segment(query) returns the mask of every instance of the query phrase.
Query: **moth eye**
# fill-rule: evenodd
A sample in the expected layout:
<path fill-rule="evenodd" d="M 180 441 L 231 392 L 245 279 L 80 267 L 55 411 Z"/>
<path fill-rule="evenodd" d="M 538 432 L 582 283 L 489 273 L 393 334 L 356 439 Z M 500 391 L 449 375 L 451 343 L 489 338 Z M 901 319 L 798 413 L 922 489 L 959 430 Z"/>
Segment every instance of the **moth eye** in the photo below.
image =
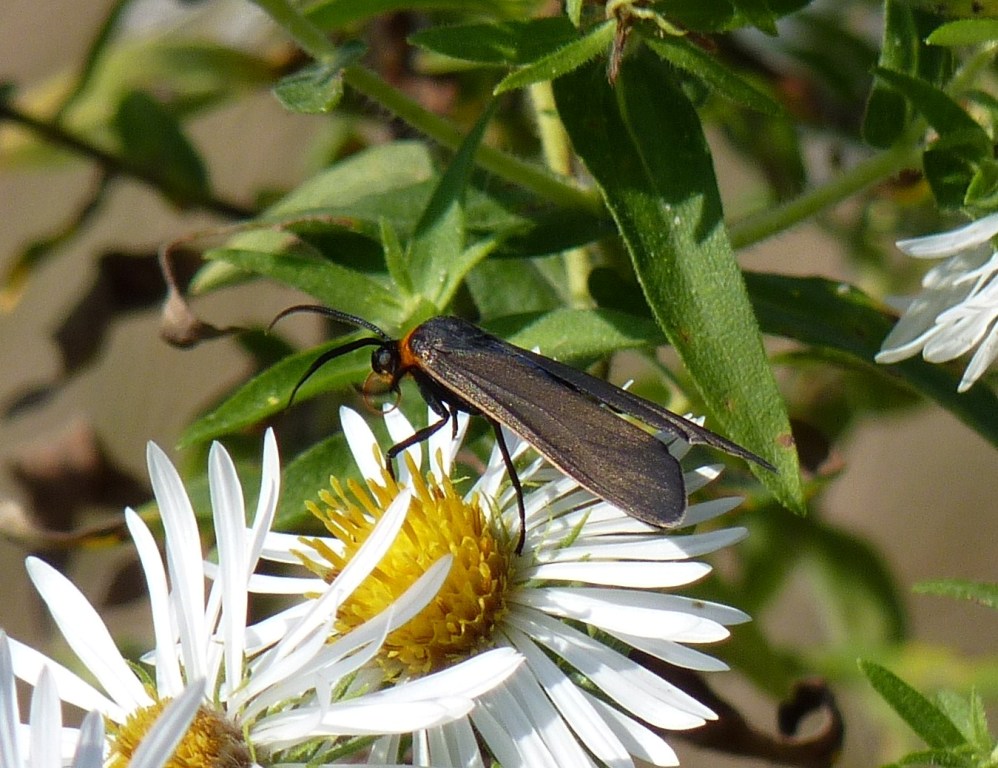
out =
<path fill-rule="evenodd" d="M 389 375 L 393 374 L 397 365 L 396 355 L 391 350 L 386 347 L 378 347 L 372 354 L 371 366 L 375 373 L 383 375 Z"/>

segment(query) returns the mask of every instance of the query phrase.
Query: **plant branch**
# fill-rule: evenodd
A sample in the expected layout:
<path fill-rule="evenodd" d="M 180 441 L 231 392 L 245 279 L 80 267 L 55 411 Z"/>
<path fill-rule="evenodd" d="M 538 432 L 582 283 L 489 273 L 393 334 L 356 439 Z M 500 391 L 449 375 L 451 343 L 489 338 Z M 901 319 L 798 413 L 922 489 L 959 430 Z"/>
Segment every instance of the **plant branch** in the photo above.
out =
<path fill-rule="evenodd" d="M 543 167 L 527 162 L 489 146 L 481 145 L 476 153 L 475 160 L 481 167 L 550 201 L 565 207 L 588 210 L 598 214 L 604 211 L 601 201 L 595 193 L 580 188 L 564 178 L 559 178 Z M 464 138 L 463 134 L 449 122 L 429 111 L 391 86 L 374 73 L 358 65 L 344 69 L 344 82 L 395 115 L 421 133 L 447 148 L 457 150 Z"/>
<path fill-rule="evenodd" d="M 824 209 L 841 202 L 874 183 L 918 162 L 921 148 L 904 136 L 896 146 L 859 163 L 824 186 L 814 189 L 785 204 L 746 217 L 730 226 L 729 233 L 733 247 L 742 248 L 784 231 Z"/>
<path fill-rule="evenodd" d="M 126 158 L 111 153 L 68 131 L 58 124 L 45 121 L 20 110 L 7 100 L 0 99 L 0 123 L 5 120 L 28 129 L 50 143 L 64 148 L 98 163 L 107 177 L 127 176 L 138 180 L 152 187 L 182 207 L 199 208 L 213 212 L 225 217 L 242 219 L 254 217 L 258 211 L 210 195 L 184 200 L 178 200 L 158 170 L 133 163 Z"/>
<path fill-rule="evenodd" d="M 568 208 L 581 208 L 598 214 L 604 211 L 601 201 L 594 192 L 581 189 L 564 178 L 559 178 L 545 169 L 488 146 L 481 145 L 475 155 L 475 161 L 481 167 L 546 199 Z M 456 151 L 464 139 L 460 131 L 446 120 L 434 114 L 390 85 L 370 70 L 355 65 L 343 69 L 344 82 L 420 132 L 443 146 Z M 332 61 L 337 51 L 335 44 L 327 38 L 323 31 L 286 0 L 252 0 L 274 19 L 305 52 L 318 61 Z"/>

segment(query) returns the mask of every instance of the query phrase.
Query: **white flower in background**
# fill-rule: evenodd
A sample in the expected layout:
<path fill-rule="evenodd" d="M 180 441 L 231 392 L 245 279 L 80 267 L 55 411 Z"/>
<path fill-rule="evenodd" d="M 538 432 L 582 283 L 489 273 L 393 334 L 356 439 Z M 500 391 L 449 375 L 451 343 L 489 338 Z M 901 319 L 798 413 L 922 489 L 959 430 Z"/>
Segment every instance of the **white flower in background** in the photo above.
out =
<path fill-rule="evenodd" d="M 897 246 L 912 257 L 929 259 L 948 258 L 927 272 L 922 281 L 923 291 L 909 302 L 901 318 L 884 341 L 876 359 L 877 363 L 895 363 L 920 353 L 928 363 L 938 363 L 951 361 L 975 349 L 958 387 L 959 393 L 968 390 L 998 356 L 998 250 L 989 242 L 998 232 L 998 213 L 994 213 L 962 228 L 941 234 L 899 241 Z"/>
<path fill-rule="evenodd" d="M 247 626 L 248 587 L 276 509 L 279 486 L 279 462 L 273 433 L 266 433 L 259 500 L 251 529 L 247 527 L 242 490 L 231 458 L 219 444 L 213 444 L 209 457 L 209 479 L 218 564 L 210 567 L 203 560 L 198 522 L 179 475 L 164 453 L 150 443 L 147 462 L 165 533 L 167 572 L 152 534 L 138 515 L 126 509 L 126 519 L 147 579 L 155 641 L 153 682 L 137 674 L 121 654 L 103 622 L 81 592 L 58 571 L 35 557 L 27 560 L 28 573 L 69 646 L 99 685 L 98 689 L 33 649 L 10 640 L 15 675 L 36 686 L 43 668 L 48 667 L 63 701 L 100 713 L 110 722 L 110 768 L 129 765 L 155 717 L 193 681 L 201 680 L 198 714 L 178 750 L 178 764 L 194 766 L 252 765 L 274 751 L 312 739 L 351 734 L 381 734 L 439 725 L 469 712 L 474 697 L 512 672 L 519 662 L 513 652 L 495 653 L 466 668 L 462 677 L 439 681 L 435 687 L 394 687 L 370 694 L 353 683 L 353 674 L 377 654 L 385 635 L 425 606 L 447 574 L 451 558 L 436 558 L 420 580 L 370 621 L 333 637 L 337 608 L 368 575 L 389 548 L 405 518 L 410 495 L 401 493 L 337 580 L 317 591 L 318 595 L 256 625 Z M 206 599 L 205 584 L 208 573 L 215 578 Z"/>
<path fill-rule="evenodd" d="M 512 648 L 524 655 L 527 664 L 501 685 L 481 695 L 471 714 L 450 724 L 414 731 L 408 756 L 405 739 L 384 736 L 373 745 L 369 760 L 389 763 L 408 758 L 415 765 L 482 766 L 494 758 L 505 768 L 580 765 L 633 766 L 636 759 L 659 765 L 676 764 L 676 756 L 658 731 L 694 728 L 716 717 L 708 708 L 627 656 L 631 648 L 678 666 L 705 671 L 724 670 L 726 665 L 688 646 L 727 638 L 726 625 L 747 621 L 748 615 L 725 606 L 662 592 L 705 577 L 711 567 L 691 559 L 740 541 L 746 533 L 742 527 L 675 536 L 641 523 L 594 496 L 540 458 L 528 462 L 518 473 L 525 489 L 526 533 L 522 554 L 515 554 L 520 514 L 498 448 L 468 492 L 461 495 L 449 479 L 468 419 L 461 413 L 455 440 L 449 427 L 436 432 L 428 441 L 431 470 L 421 474 L 422 445 L 413 446 L 398 462 L 398 482 L 387 477 L 373 433 L 358 413 L 341 409 L 342 427 L 367 486 L 352 482 L 344 488 L 335 480 L 311 507 L 332 536 L 317 538 L 272 534 L 264 556 L 285 562 L 303 562 L 320 577 L 314 587 L 298 584 L 295 589 L 315 591 L 339 572 L 398 493 L 411 492 L 413 498 L 406 524 L 383 561 L 341 607 L 335 626 L 343 633 L 370 620 L 437 558 L 451 553 L 455 564 L 437 595 L 419 615 L 388 636 L 378 659 L 380 669 L 399 680 L 413 680 L 493 648 Z M 713 518 L 738 505 L 739 499 L 726 498 L 690 505 L 686 520 L 691 525 Z M 389 434 L 396 443 L 413 433 L 413 428 L 397 410 L 384 414 Z M 719 475 L 717 467 L 701 467 L 685 476 L 689 490 L 696 491 Z M 505 433 L 513 457 L 522 456 L 529 446 L 512 433 Z M 678 457 L 688 448 L 677 441 L 669 447 Z M 489 755 L 479 754 L 483 742 Z"/>
<path fill-rule="evenodd" d="M 13 669 L 8 639 L 5 633 L 0 630 L 0 764 L 6 768 L 61 768 L 68 757 L 71 768 L 104 768 L 105 734 L 103 719 L 99 711 L 93 710 L 85 717 L 79 729 L 62 727 L 61 704 L 52 675 L 47 667 L 42 669 L 32 695 L 30 723 L 25 725 L 20 722 Z M 129 768 L 162 768 L 171 757 L 197 712 L 202 696 L 200 686 L 192 685 L 169 704 L 147 733 L 130 763 Z"/>

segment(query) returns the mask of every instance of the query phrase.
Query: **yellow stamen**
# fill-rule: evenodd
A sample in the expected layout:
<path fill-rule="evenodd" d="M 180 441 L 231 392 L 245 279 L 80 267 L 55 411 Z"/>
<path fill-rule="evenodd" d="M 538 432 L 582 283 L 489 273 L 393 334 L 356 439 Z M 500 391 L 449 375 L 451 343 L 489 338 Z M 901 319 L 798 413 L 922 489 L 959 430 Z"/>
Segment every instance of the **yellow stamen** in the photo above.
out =
<path fill-rule="evenodd" d="M 164 768 L 249 768 L 253 763 L 250 753 L 237 726 L 220 713 L 202 705 L 171 759 L 166 762 Z M 123 724 L 109 727 L 111 751 L 104 768 L 126 768 L 130 763 L 136 749 L 170 700 L 163 699 L 150 706 L 132 712 Z"/>
<path fill-rule="evenodd" d="M 450 480 L 419 476 L 409 457 L 413 499 L 400 532 L 387 554 L 364 582 L 340 608 L 335 629 L 344 633 L 363 624 L 388 607 L 442 556 L 449 553 L 455 557 L 449 575 L 435 598 L 413 619 L 388 635 L 380 659 L 389 675 L 428 673 L 469 657 L 494 644 L 493 631 L 504 613 L 511 558 L 510 538 L 487 519 L 476 496 L 465 502 L 457 493 Z M 303 539 L 315 552 L 303 558 L 308 568 L 330 582 L 363 543 L 401 488 L 385 471 L 380 485 L 368 480 L 367 489 L 349 481 L 346 492 L 338 481 L 331 479 L 331 490 L 319 492 L 320 505 L 308 501 L 308 508 L 344 546 L 340 555 L 317 539 Z"/>

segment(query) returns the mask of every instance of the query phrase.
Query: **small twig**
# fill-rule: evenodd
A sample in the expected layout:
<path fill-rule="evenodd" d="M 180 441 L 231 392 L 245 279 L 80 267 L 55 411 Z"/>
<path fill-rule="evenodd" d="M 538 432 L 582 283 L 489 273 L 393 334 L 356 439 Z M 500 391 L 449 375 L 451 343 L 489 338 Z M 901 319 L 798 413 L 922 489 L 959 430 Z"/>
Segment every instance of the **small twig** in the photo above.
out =
<path fill-rule="evenodd" d="M 717 719 L 693 730 L 668 734 L 709 749 L 745 757 L 760 758 L 772 763 L 800 768 L 831 768 L 840 753 L 844 737 L 844 723 L 832 692 L 822 680 L 812 679 L 799 682 L 788 700 L 780 704 L 777 717 L 779 734 L 771 735 L 753 727 L 735 707 L 712 690 L 698 673 L 670 665 L 646 654 L 635 651 L 630 655 L 652 672 L 673 683 L 715 712 Z M 825 726 L 814 735 L 803 737 L 795 735 L 804 717 L 822 711 L 826 716 Z"/>
<path fill-rule="evenodd" d="M 18 109 L 8 100 L 0 99 L 0 121 L 8 121 L 26 128 L 53 144 L 63 147 L 99 163 L 107 176 L 121 175 L 137 179 L 159 191 L 168 190 L 168 185 L 156 170 L 133 163 L 126 158 L 115 155 L 71 133 L 56 123 L 47 122 Z M 258 211 L 207 194 L 207 196 L 181 201 L 185 206 L 201 208 L 229 218 L 245 219 L 254 217 Z"/>

